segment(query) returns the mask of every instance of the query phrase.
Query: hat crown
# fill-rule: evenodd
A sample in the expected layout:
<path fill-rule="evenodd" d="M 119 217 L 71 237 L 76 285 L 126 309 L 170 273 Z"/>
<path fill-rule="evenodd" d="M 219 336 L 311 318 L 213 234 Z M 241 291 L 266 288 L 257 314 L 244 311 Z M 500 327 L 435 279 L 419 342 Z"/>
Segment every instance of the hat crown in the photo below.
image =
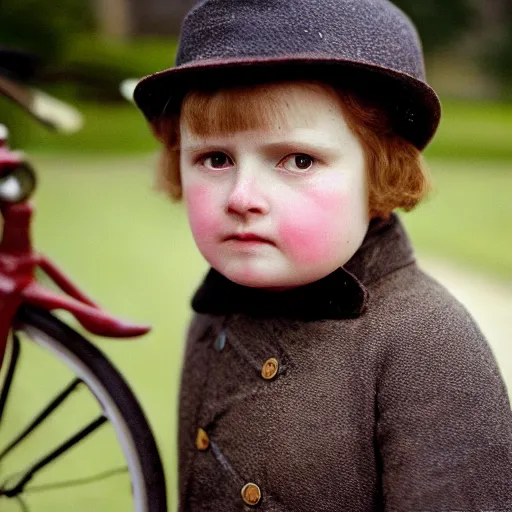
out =
<path fill-rule="evenodd" d="M 403 12 L 390 2 L 386 0 L 205 0 L 192 9 L 184 20 L 176 63 L 178 66 L 209 60 L 223 60 L 260 57 L 282 57 L 338 58 L 393 69 L 425 82 L 425 72 L 420 40 L 413 24 Z"/>

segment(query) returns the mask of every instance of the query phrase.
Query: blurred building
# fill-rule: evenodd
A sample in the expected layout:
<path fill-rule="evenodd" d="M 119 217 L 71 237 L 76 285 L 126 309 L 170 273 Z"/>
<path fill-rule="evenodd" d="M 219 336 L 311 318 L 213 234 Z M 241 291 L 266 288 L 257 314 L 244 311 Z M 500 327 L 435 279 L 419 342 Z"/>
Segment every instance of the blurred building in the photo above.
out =
<path fill-rule="evenodd" d="M 182 19 L 185 15 L 198 0 L 95 0 L 102 31 L 114 37 L 124 37 L 140 35 L 178 35 Z"/>

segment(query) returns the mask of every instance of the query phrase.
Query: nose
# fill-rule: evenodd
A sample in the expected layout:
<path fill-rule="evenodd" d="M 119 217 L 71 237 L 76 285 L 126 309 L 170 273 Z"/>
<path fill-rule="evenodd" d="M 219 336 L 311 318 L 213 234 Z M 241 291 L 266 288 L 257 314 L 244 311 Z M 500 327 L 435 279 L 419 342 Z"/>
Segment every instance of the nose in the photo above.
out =
<path fill-rule="evenodd" d="M 238 172 L 236 181 L 231 190 L 228 198 L 227 207 L 228 213 L 241 216 L 258 215 L 265 215 L 269 210 L 269 206 L 267 200 L 261 192 L 260 184 L 257 182 L 257 178 L 252 174 Z"/>

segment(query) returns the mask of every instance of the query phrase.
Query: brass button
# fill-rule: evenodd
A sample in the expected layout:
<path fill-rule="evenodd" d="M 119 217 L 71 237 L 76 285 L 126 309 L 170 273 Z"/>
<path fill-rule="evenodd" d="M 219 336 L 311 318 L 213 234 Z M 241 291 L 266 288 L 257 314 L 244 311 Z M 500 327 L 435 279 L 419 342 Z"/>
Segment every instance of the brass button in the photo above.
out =
<path fill-rule="evenodd" d="M 204 451 L 208 449 L 210 444 L 210 441 L 208 436 L 206 432 L 201 428 L 199 428 L 197 432 L 196 441 L 196 446 L 198 450 Z"/>
<path fill-rule="evenodd" d="M 261 374 L 264 379 L 269 380 L 275 377 L 277 373 L 279 368 L 279 364 L 276 358 L 269 358 L 264 364 L 262 368 Z"/>
<path fill-rule="evenodd" d="M 255 506 L 260 502 L 261 498 L 261 490 L 256 484 L 252 483 L 248 483 L 241 489 L 241 494 L 244 501 L 247 505 Z"/>

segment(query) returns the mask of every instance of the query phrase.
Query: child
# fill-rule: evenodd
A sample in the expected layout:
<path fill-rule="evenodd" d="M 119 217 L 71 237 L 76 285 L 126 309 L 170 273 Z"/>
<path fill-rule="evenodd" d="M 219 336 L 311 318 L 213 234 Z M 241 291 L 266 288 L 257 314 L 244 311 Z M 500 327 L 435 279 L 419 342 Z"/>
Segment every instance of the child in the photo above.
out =
<path fill-rule="evenodd" d="M 429 184 L 420 154 L 435 132 L 441 114 L 437 96 L 425 82 L 420 44 L 411 22 L 387 0 L 203 0 L 184 21 L 176 68 L 149 76 L 139 83 L 134 98 L 165 147 L 162 181 L 173 199 L 183 196 L 196 244 L 212 268 L 192 300 L 194 316 L 187 341 L 181 389 L 179 424 L 179 511 L 232 511 L 257 509 L 276 512 L 512 510 L 512 418 L 506 390 L 488 345 L 466 311 L 448 292 L 418 269 L 406 234 L 393 209 L 411 210 L 426 194 Z"/>

